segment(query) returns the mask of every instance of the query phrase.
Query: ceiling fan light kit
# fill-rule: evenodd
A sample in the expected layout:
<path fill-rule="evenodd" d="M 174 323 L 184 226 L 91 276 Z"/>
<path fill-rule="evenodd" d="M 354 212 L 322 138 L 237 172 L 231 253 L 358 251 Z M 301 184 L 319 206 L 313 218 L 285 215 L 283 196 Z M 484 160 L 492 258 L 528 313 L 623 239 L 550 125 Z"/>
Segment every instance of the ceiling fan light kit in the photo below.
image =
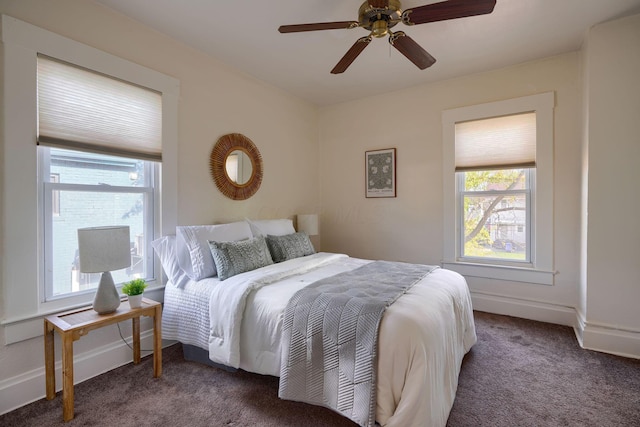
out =
<path fill-rule="evenodd" d="M 359 38 L 332 70 L 331 74 L 339 74 L 344 72 L 371 42 L 373 37 L 380 38 L 388 35 L 390 44 L 417 66 L 421 70 L 428 68 L 436 62 L 435 58 L 402 31 L 392 32 L 391 29 L 400 22 L 409 26 L 426 23 L 486 14 L 492 13 L 497 0 L 449 0 L 408 9 L 403 11 L 399 0 L 367 0 L 360 6 L 358 14 L 358 21 L 346 21 L 289 25 L 284 25 L 279 28 L 279 33 L 288 33 L 340 29 L 364 28 L 370 32 L 368 36 Z"/>

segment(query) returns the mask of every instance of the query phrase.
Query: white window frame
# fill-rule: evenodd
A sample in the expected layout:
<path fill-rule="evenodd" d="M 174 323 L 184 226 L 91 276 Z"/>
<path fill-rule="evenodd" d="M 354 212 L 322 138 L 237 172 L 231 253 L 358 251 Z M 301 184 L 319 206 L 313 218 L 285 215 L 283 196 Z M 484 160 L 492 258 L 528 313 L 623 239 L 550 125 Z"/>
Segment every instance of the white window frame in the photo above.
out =
<path fill-rule="evenodd" d="M 66 298 L 83 293 L 95 294 L 95 289 L 90 289 L 53 296 L 53 287 L 54 287 L 52 270 L 47 268 L 47 264 L 52 262 L 53 256 L 53 197 L 56 191 L 65 191 L 119 193 L 131 194 L 136 193 L 145 195 L 151 208 L 145 213 L 144 224 L 145 246 L 145 265 L 149 266 L 148 272 L 149 276 L 145 278 L 149 285 L 153 286 L 162 276 L 156 276 L 159 272 L 154 263 L 155 258 L 151 242 L 155 236 L 154 225 L 155 213 L 161 209 L 159 202 L 160 198 L 160 190 L 158 184 L 160 177 L 160 165 L 150 161 L 145 162 L 145 186 L 131 187 L 91 184 L 80 184 L 53 182 L 49 179 L 51 159 L 50 153 L 51 147 L 41 146 L 38 151 L 39 163 L 39 183 L 38 187 L 40 192 L 38 199 L 42 203 L 39 207 L 39 223 L 41 223 L 44 237 L 42 241 L 44 246 L 41 250 L 43 254 L 43 261 L 39 267 L 39 282 L 44 288 L 42 294 L 43 302 Z"/>
<path fill-rule="evenodd" d="M 529 96 L 446 110 L 442 113 L 443 151 L 444 228 L 443 267 L 459 272 L 465 276 L 550 285 L 554 284 L 553 257 L 553 171 L 553 112 L 555 101 L 554 91 Z M 455 157 L 455 123 L 536 111 L 536 165 L 535 178 L 531 184 L 532 203 L 531 214 L 531 262 L 527 265 L 511 265 L 507 263 L 472 262 L 461 258 L 460 253 L 459 237 L 461 233 L 460 207 L 457 201 L 458 194 L 456 186 Z"/>
<path fill-rule="evenodd" d="M 38 223 L 37 116 L 37 55 L 42 54 L 154 90 L 162 94 L 162 129 L 163 161 L 161 165 L 160 200 L 161 209 L 156 212 L 154 236 L 174 234 L 177 221 L 177 157 L 179 80 L 8 16 L 2 15 L 1 26 L 3 49 L 3 122 L 4 164 L 2 181 L 4 201 L 2 208 L 3 233 L 2 286 L 5 318 L 0 322 L 5 328 L 5 344 L 11 343 L 42 335 L 42 317 L 49 314 L 89 304 L 92 298 L 91 293 L 44 302 L 42 286 L 38 276 L 39 266 L 42 261 L 38 251 L 43 237 L 42 225 Z M 163 278 L 160 263 L 156 263 L 155 277 Z M 162 289 L 164 283 L 157 281 L 148 290 Z"/>
<path fill-rule="evenodd" d="M 456 198 L 457 202 L 456 211 L 460 213 L 458 220 L 459 222 L 457 230 L 464 231 L 464 218 L 463 211 L 465 195 L 482 196 L 497 196 L 518 193 L 524 193 L 526 201 L 526 216 L 525 227 L 527 231 L 527 244 L 525 260 L 505 260 L 501 259 L 466 256 L 464 254 L 465 237 L 463 232 L 459 232 L 457 238 L 458 245 L 456 249 L 457 259 L 462 262 L 532 268 L 535 264 L 535 255 L 533 249 L 535 246 L 535 222 L 534 218 L 535 206 L 535 172 L 535 168 L 525 168 L 527 187 L 521 190 L 508 190 L 502 191 L 498 190 L 484 191 L 465 191 L 465 179 L 464 172 L 456 172 Z"/>

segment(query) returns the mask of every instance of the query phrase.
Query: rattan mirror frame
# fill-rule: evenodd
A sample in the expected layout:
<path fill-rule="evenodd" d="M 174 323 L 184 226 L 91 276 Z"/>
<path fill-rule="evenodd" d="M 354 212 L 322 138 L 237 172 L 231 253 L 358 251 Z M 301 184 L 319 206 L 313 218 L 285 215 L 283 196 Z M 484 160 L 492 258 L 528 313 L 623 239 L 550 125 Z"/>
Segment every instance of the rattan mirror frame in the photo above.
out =
<path fill-rule="evenodd" d="M 255 194 L 259 188 L 261 184 L 263 176 L 263 165 L 261 153 L 252 141 L 247 137 L 238 133 L 230 133 L 222 136 L 218 139 L 213 148 L 210 155 L 210 169 L 212 177 L 218 189 L 227 197 L 233 200 L 246 200 Z M 225 165 L 228 156 L 235 150 L 240 150 L 247 154 L 252 163 L 252 175 L 245 184 L 239 184 L 231 180 L 227 174 Z"/>

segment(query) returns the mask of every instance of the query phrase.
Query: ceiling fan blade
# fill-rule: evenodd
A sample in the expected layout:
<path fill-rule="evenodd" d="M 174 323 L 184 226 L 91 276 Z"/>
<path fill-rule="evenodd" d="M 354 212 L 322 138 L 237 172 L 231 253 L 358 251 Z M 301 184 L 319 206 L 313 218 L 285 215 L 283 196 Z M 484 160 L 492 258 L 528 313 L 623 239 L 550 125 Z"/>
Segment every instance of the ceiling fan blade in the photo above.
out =
<path fill-rule="evenodd" d="M 278 31 L 281 33 L 289 33 L 311 31 L 325 30 L 342 29 L 347 29 L 356 27 L 360 24 L 356 21 L 341 21 L 337 22 L 315 23 L 304 24 L 288 25 L 283 25 L 279 27 Z"/>
<path fill-rule="evenodd" d="M 391 44 L 420 69 L 423 70 L 433 65 L 436 61 L 431 55 L 412 39 L 403 32 L 399 31 L 392 34 L 389 39 L 389 43 Z"/>
<path fill-rule="evenodd" d="M 497 0 L 449 0 L 417 7 L 405 10 L 402 15 L 402 21 L 407 25 L 421 24 L 426 23 L 491 13 L 495 6 Z"/>
<path fill-rule="evenodd" d="M 368 46 L 372 39 L 371 36 L 367 36 L 361 38 L 357 40 L 353 46 L 352 46 L 338 63 L 331 71 L 332 74 L 339 74 L 344 72 L 364 49 Z"/>

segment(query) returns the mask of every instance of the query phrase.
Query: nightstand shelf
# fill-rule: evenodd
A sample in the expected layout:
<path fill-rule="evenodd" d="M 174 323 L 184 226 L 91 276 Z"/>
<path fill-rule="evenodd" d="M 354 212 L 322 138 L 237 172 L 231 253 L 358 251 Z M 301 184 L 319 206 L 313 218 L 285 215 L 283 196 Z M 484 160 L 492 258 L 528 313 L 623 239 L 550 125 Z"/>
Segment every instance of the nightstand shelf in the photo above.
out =
<path fill-rule="evenodd" d="M 63 415 L 64 422 L 74 418 L 73 344 L 73 343 L 92 330 L 131 319 L 132 323 L 133 353 L 133 363 L 140 363 L 140 316 L 154 317 L 154 343 L 153 376 L 160 377 L 162 373 L 161 330 L 161 303 L 143 297 L 141 308 L 131 309 L 127 304 L 123 304 L 113 313 L 101 315 L 94 311 L 91 306 L 58 314 L 47 316 L 44 321 L 45 368 L 46 376 L 46 397 L 49 401 L 56 396 L 55 377 L 54 330 L 60 334 L 62 341 L 62 371 Z"/>

